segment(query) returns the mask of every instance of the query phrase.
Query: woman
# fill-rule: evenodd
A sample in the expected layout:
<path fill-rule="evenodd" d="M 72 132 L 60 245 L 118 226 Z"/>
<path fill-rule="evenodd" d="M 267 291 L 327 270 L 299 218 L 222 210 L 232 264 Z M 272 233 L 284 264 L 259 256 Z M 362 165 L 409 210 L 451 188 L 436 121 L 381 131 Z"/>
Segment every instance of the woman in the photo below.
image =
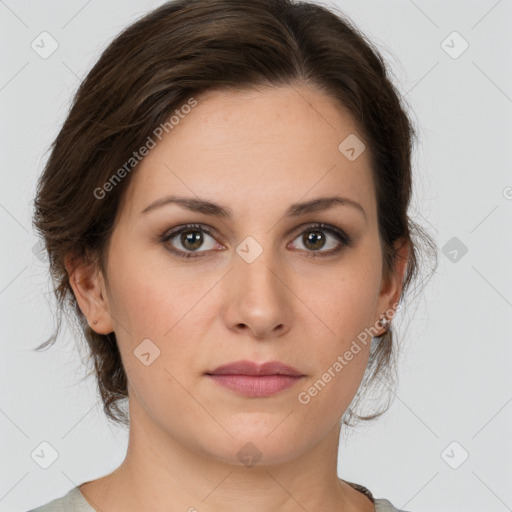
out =
<path fill-rule="evenodd" d="M 394 350 L 391 321 L 417 271 L 418 241 L 433 242 L 407 215 L 411 191 L 411 153 L 413 130 L 380 56 L 349 21 L 319 5 L 278 0 L 183 0 L 166 3 L 127 28 L 109 45 L 81 85 L 38 185 L 34 222 L 46 243 L 60 307 L 69 297 L 94 359 L 98 384 L 108 418 L 130 427 L 127 457 L 114 472 L 81 485 L 36 511 L 293 511 L 297 510 L 398 511 L 387 499 L 376 499 L 367 488 L 337 477 L 337 455 L 341 425 L 378 417 L 384 410 L 363 416 L 354 412 L 363 392 L 391 375 Z M 128 400 L 129 416 L 122 409 L 123 398 Z"/>

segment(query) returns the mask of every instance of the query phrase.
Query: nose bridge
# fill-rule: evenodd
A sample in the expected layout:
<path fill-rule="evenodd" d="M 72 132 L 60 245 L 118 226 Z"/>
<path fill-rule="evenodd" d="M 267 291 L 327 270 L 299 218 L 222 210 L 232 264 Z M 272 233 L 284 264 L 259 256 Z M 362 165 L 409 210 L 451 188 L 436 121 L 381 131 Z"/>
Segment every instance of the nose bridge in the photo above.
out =
<path fill-rule="evenodd" d="M 272 237 L 268 235 L 254 235 L 243 240 L 236 248 L 237 255 L 234 259 L 234 267 L 229 274 L 229 288 L 231 288 L 227 319 L 231 327 L 246 325 L 256 337 L 268 337 L 277 327 L 281 328 L 278 332 L 282 332 L 282 325 L 289 327 L 290 316 L 289 305 L 286 298 L 286 288 L 283 283 L 285 277 L 279 275 L 282 271 L 278 256 L 271 241 Z"/>
<path fill-rule="evenodd" d="M 246 237 L 236 248 L 237 256 L 235 268 L 236 273 L 241 277 L 245 284 L 255 291 L 268 293 L 270 290 L 275 291 L 280 286 L 276 270 L 279 266 L 273 246 L 271 242 L 271 236 L 268 234 L 250 236 Z"/>

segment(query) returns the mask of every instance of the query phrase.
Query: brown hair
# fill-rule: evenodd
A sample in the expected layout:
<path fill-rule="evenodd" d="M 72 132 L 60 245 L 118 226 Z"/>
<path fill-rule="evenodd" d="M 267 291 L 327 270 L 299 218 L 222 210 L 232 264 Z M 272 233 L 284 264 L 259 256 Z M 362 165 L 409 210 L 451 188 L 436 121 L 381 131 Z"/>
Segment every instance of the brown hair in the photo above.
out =
<path fill-rule="evenodd" d="M 68 115 L 51 148 L 51 153 L 38 183 L 35 201 L 34 226 L 44 239 L 58 303 L 58 322 L 56 332 L 35 350 L 45 348 L 57 339 L 66 300 L 87 342 L 105 412 L 111 420 L 128 426 L 129 418 L 120 405 L 127 396 L 127 380 L 114 332 L 103 336 L 90 328 L 75 299 L 64 263 L 64 256 L 69 253 L 99 265 L 105 277 L 107 248 L 123 193 L 134 171 L 129 172 L 100 200 L 95 194 L 132 155 L 188 98 L 212 89 L 239 90 L 261 86 L 311 84 L 326 92 L 352 115 L 370 152 L 377 203 L 379 230 L 383 252 L 384 278 L 392 272 L 398 257 L 394 243 L 401 240 L 411 245 L 400 301 L 419 270 L 417 244 L 422 241 L 430 253 L 435 255 L 435 243 L 423 229 L 410 219 L 407 212 L 411 195 L 411 155 L 414 131 L 380 54 L 346 17 L 313 3 L 275 0 L 178 0 L 165 3 L 123 30 L 109 45 L 78 88 Z M 372 349 L 361 389 L 366 389 L 385 375 L 395 383 L 392 371 L 395 367 L 393 333 L 389 330 Z M 369 420 L 379 416 L 389 408 L 389 403 L 382 411 L 366 416 L 355 415 L 352 403 L 342 419 L 349 426 L 350 419 Z"/>

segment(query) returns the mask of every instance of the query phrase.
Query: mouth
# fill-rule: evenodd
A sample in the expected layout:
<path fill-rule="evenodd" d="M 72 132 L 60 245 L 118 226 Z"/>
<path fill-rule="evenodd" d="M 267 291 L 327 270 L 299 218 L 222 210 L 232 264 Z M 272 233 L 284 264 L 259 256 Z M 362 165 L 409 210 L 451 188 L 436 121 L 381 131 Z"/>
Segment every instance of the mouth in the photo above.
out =
<path fill-rule="evenodd" d="M 288 365 L 276 361 L 260 364 L 250 361 L 240 361 L 221 366 L 212 371 L 204 374 L 218 384 L 239 394 L 249 397 L 261 397 L 270 396 L 293 386 L 306 376 L 300 371 Z"/>
<path fill-rule="evenodd" d="M 297 383 L 303 377 L 283 375 L 266 375 L 262 376 L 236 375 L 231 374 L 221 375 L 213 375 L 207 374 L 209 378 L 224 387 L 243 395 L 250 397 L 261 397 L 270 396 L 291 387 Z"/>

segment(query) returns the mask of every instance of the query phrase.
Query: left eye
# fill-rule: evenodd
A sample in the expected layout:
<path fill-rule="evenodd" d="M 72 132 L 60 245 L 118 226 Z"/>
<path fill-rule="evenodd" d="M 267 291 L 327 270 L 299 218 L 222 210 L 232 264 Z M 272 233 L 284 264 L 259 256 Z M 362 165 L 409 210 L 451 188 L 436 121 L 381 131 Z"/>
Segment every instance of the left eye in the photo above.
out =
<path fill-rule="evenodd" d="M 216 241 L 210 229 L 202 225 L 188 225 L 164 235 L 161 238 L 171 253 L 180 258 L 192 258 L 203 257 L 203 254 L 194 255 L 194 252 L 199 253 L 203 253 L 216 248 L 222 250 L 223 246 Z M 348 235 L 339 229 L 329 225 L 322 224 L 318 224 L 309 227 L 300 234 L 294 241 L 298 240 L 303 247 L 298 247 L 299 249 L 307 251 L 307 257 L 320 257 L 329 256 L 337 253 L 345 246 L 350 245 L 351 240 Z M 204 245 L 205 234 L 212 239 L 209 247 L 202 251 L 197 250 Z M 319 251 L 324 249 L 330 236 L 334 240 L 328 250 Z M 176 248 L 172 241 L 176 237 L 184 250 Z"/>
<path fill-rule="evenodd" d="M 300 236 L 296 238 L 304 247 L 305 251 L 313 251 L 308 256 L 318 257 L 318 255 L 313 253 L 325 248 L 330 237 L 332 241 L 328 250 L 321 251 L 320 256 L 332 255 L 338 252 L 344 245 L 348 245 L 350 241 L 347 235 L 338 229 L 327 226 L 320 225 L 318 226 L 313 226 L 302 232 Z"/>

